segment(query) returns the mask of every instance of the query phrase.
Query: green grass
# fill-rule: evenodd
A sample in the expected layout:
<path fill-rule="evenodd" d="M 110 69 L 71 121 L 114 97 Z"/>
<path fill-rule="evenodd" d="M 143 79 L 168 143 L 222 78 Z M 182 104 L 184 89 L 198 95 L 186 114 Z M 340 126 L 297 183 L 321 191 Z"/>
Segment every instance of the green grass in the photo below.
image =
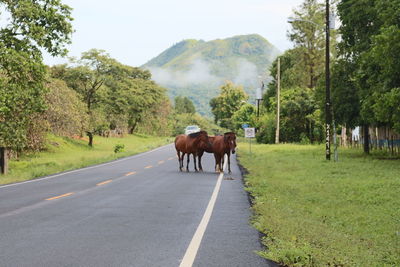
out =
<path fill-rule="evenodd" d="M 252 225 L 265 234 L 262 240 L 267 249 L 258 253 L 285 266 L 400 266 L 400 160 L 382 160 L 369 156 L 364 156 L 360 149 L 339 149 L 339 162 L 327 162 L 324 158 L 324 147 L 308 145 L 252 145 L 252 155 L 248 151 L 248 144 L 240 143 L 239 162 L 250 172 L 245 176 L 246 187 L 254 199 Z"/>
<path fill-rule="evenodd" d="M 0 184 L 5 184 L 24 181 L 51 174 L 63 171 L 75 169 L 112 160 L 146 151 L 174 141 L 171 138 L 165 137 L 156 137 L 141 135 L 130 135 L 123 138 L 107 138 L 96 136 L 94 138 L 94 145 L 92 149 L 87 145 L 87 141 L 74 139 L 63 137 L 58 137 L 51 135 L 48 138 L 47 150 L 41 152 L 26 154 L 16 160 L 10 160 L 9 165 L 9 174 L 0 177 Z M 124 146 L 123 151 L 118 153 L 113 152 L 118 144 Z"/>

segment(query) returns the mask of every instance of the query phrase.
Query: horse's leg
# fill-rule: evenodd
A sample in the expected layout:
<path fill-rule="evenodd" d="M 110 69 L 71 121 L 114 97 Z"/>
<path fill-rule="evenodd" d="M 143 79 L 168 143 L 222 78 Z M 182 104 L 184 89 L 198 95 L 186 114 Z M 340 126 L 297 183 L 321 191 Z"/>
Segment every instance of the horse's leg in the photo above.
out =
<path fill-rule="evenodd" d="M 187 162 L 186 171 L 189 172 L 189 167 L 190 157 L 190 153 L 187 153 Z"/>
<path fill-rule="evenodd" d="M 223 173 L 224 171 L 224 154 L 220 155 L 220 173 Z"/>
<path fill-rule="evenodd" d="M 217 171 L 221 173 L 222 171 L 223 173 L 223 164 L 222 166 L 223 162 L 222 164 L 223 160 L 223 155 L 222 158 L 220 154 L 217 155 L 218 160 L 217 165 L 218 165 L 218 169 Z"/>
<path fill-rule="evenodd" d="M 201 161 L 202 156 L 204 152 L 202 152 L 198 155 L 198 159 L 199 171 L 203 172 L 201 171 L 203 171 Z"/>
<path fill-rule="evenodd" d="M 230 153 L 227 154 L 228 162 L 228 168 L 229 174 L 231 174 L 230 161 Z"/>
<path fill-rule="evenodd" d="M 198 172 L 197 166 L 196 163 L 196 153 L 193 153 L 194 167 L 195 171 Z"/>
<path fill-rule="evenodd" d="M 217 170 L 218 164 L 218 158 L 217 154 L 214 153 L 215 163 L 215 172 L 218 172 L 218 168 Z"/>
<path fill-rule="evenodd" d="M 182 172 L 183 170 L 183 161 L 185 153 L 183 152 L 181 152 L 181 154 L 179 158 L 179 167 Z"/>
<path fill-rule="evenodd" d="M 185 154 L 187 156 L 189 155 L 187 153 L 183 153 L 181 161 L 182 169 L 184 169 L 184 158 Z"/>
<path fill-rule="evenodd" d="M 182 171 L 181 164 L 181 155 L 180 151 L 177 151 L 177 154 L 179 166 L 179 170 Z"/>

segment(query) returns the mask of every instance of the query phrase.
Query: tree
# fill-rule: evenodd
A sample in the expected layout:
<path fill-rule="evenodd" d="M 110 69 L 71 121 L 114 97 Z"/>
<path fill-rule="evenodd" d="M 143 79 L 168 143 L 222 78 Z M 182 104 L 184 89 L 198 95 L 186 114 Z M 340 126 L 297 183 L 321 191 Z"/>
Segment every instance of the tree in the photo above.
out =
<path fill-rule="evenodd" d="M 281 104 L 280 125 L 281 129 L 280 134 L 282 140 L 286 142 L 315 141 L 322 141 L 321 128 L 321 109 L 318 100 L 324 103 L 325 101 L 319 97 L 319 93 L 317 86 L 323 78 L 325 58 L 325 33 L 324 29 L 325 19 L 324 5 L 315 0 L 305 0 L 294 12 L 292 24 L 292 28 L 288 33 L 288 37 L 294 44 L 294 48 L 286 51 L 279 57 L 281 64 L 280 68 L 281 86 Z M 260 127 L 262 137 L 257 139 L 272 143 L 270 139 L 272 131 L 264 129 L 272 127 L 272 113 L 275 117 L 276 104 L 277 74 L 277 58 L 270 67 L 270 72 L 273 79 L 268 85 L 268 89 L 264 95 L 264 99 L 263 103 L 269 115 L 262 119 Z M 331 51 L 335 54 L 335 33 L 332 31 Z"/>
<path fill-rule="evenodd" d="M 235 130 L 241 129 L 243 124 L 253 125 L 254 126 L 255 125 L 255 121 L 256 109 L 253 105 L 246 103 L 240 107 L 240 109 L 235 112 L 232 117 L 232 122 L 235 128 Z"/>
<path fill-rule="evenodd" d="M 193 114 L 196 112 L 195 107 L 192 101 L 187 97 L 178 96 L 174 98 L 175 102 L 175 106 L 174 104 L 175 112 L 178 114 L 188 113 Z"/>
<path fill-rule="evenodd" d="M 294 43 L 299 60 L 293 62 L 293 68 L 297 68 L 297 72 L 306 72 L 307 82 L 307 88 L 314 88 L 319 77 L 323 74 L 324 66 L 324 50 L 325 44 L 324 21 L 324 6 L 316 0 L 305 0 L 296 11 L 296 8 L 294 11 L 294 20 L 292 23 L 292 30 L 288 34 L 289 39 Z"/>
<path fill-rule="evenodd" d="M 235 86 L 232 82 L 228 82 L 224 85 L 220 87 L 221 91 L 219 95 L 215 98 L 211 99 L 210 104 L 214 117 L 215 123 L 218 123 L 222 127 L 234 130 L 234 127 L 231 119 L 234 113 L 247 101 L 248 97 L 241 86 Z"/>
<path fill-rule="evenodd" d="M 280 139 L 284 142 L 305 142 L 321 141 L 323 137 L 322 125 L 319 119 L 319 111 L 317 108 L 317 104 L 315 100 L 313 91 L 311 89 L 297 88 L 293 88 L 282 91 L 281 98 L 281 120 Z"/>
<path fill-rule="evenodd" d="M 398 131 L 397 124 L 399 111 L 396 102 L 398 98 L 398 90 L 400 83 L 398 66 L 400 49 L 399 44 L 400 35 L 398 17 L 400 10 L 400 1 L 368 0 L 342 0 L 338 5 L 338 12 L 342 21 L 340 29 L 341 35 L 341 41 L 339 45 L 339 55 L 342 63 L 348 66 L 346 72 L 337 72 L 338 79 L 347 81 L 352 85 L 338 89 L 344 93 L 355 94 L 360 101 L 351 103 L 357 106 L 357 116 L 359 123 L 363 125 L 364 131 L 364 152 L 369 153 L 369 147 L 368 126 L 373 125 L 386 125 L 394 128 Z M 339 108 L 351 104 L 347 101 L 334 104 Z"/>
<path fill-rule="evenodd" d="M 99 114 L 105 111 L 97 105 L 101 100 L 105 93 L 104 86 L 103 86 L 107 79 L 109 79 L 112 72 L 112 68 L 116 64 L 115 60 L 111 58 L 102 50 L 91 49 L 90 51 L 84 52 L 79 60 L 73 60 L 73 62 L 78 65 L 74 67 L 67 67 L 63 70 L 58 67 L 53 73 L 57 78 L 64 79 L 69 87 L 73 88 L 78 93 L 79 93 L 82 99 L 86 103 L 87 113 L 89 117 L 89 126 L 86 133 L 89 138 L 88 146 L 93 146 L 93 135 L 96 130 L 104 124 L 104 119 L 99 120 L 99 118 L 104 118 L 104 114 Z M 61 77 L 57 77 L 56 75 L 61 75 Z"/>
<path fill-rule="evenodd" d="M 136 130 L 138 125 L 142 124 L 148 133 L 154 133 L 154 129 L 160 129 L 161 124 L 165 126 L 167 123 L 159 116 L 167 114 L 167 118 L 170 110 L 170 104 L 166 94 L 166 89 L 161 87 L 151 80 L 151 75 L 149 71 L 134 67 L 122 64 L 109 56 L 105 51 L 93 49 L 83 53 L 80 59 L 72 61 L 73 66 L 58 66 L 52 67 L 52 72 L 54 76 L 62 79 L 79 94 L 82 100 L 86 103 L 86 107 L 89 118 L 89 127 L 87 131 L 89 138 L 89 145 L 92 144 L 94 133 L 102 134 L 106 130 L 117 130 L 122 133 L 127 132 L 132 133 Z"/>
<path fill-rule="evenodd" d="M 133 85 L 130 90 L 130 94 L 128 102 L 129 105 L 127 111 L 129 118 L 128 117 L 129 128 L 130 133 L 134 132 L 138 124 L 140 124 L 145 118 L 149 119 L 150 116 L 152 118 L 160 116 L 157 111 L 159 107 L 165 104 L 165 102 L 169 102 L 166 96 L 166 89 L 157 85 L 154 81 L 148 80 L 144 80 L 136 79 L 133 81 Z"/>
<path fill-rule="evenodd" d="M 44 114 L 46 120 L 48 121 L 51 132 L 57 135 L 66 136 L 82 135 L 82 133 L 88 128 L 88 117 L 85 104 L 74 90 L 68 87 L 64 81 L 55 79 L 51 79 L 47 84 L 48 92 L 46 95 L 46 100 L 47 108 Z"/>
<path fill-rule="evenodd" d="M 0 7 L 5 16 L 9 18 L 8 24 L 0 28 L 0 147 L 9 147 L 13 149 L 21 149 L 26 146 L 31 118 L 45 109 L 44 100 L 45 89 L 44 82 L 46 69 L 42 62 L 41 48 L 53 55 L 65 55 L 66 51 L 64 45 L 70 41 L 72 31 L 71 20 L 71 10 L 67 5 L 63 5 L 59 0 L 50 1 L 40 0 L 9 0 L 0 2 Z"/>
<path fill-rule="evenodd" d="M 299 62 L 302 62 L 300 49 L 294 48 L 285 51 L 280 57 L 281 67 L 280 65 L 281 75 L 281 90 L 297 87 L 303 88 L 307 88 L 309 79 L 306 70 L 303 66 L 299 66 Z M 276 107 L 272 104 L 275 100 L 276 93 L 277 87 L 277 63 L 278 59 L 275 59 L 272 64 L 270 68 L 270 73 L 273 78 L 267 87 L 268 87 L 263 97 L 263 104 L 268 112 L 274 112 Z"/>

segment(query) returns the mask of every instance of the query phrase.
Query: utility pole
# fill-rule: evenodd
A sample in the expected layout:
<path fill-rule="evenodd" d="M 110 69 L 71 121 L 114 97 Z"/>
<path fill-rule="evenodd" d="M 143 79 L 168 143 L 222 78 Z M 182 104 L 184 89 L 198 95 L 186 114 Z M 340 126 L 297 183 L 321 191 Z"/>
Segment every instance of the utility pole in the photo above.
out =
<path fill-rule="evenodd" d="M 326 131 L 326 160 L 330 160 L 331 156 L 331 150 L 330 146 L 331 140 L 331 131 L 332 117 L 330 90 L 330 66 L 329 68 L 330 62 L 330 27 L 329 0 L 326 0 L 326 56 L 325 64 L 326 80 L 326 97 L 325 101 L 326 101 L 325 109 Z"/>
<path fill-rule="evenodd" d="M 278 144 L 279 144 L 279 140 L 280 124 L 280 59 L 278 56 L 277 67 L 277 109 L 276 126 L 276 130 L 275 143 Z"/>
<path fill-rule="evenodd" d="M 257 112 L 256 114 L 257 118 L 258 121 L 259 115 L 259 110 L 260 102 L 262 99 L 262 95 L 264 87 L 264 83 L 265 82 L 261 81 L 261 88 L 257 88 L 256 95 Z"/>
<path fill-rule="evenodd" d="M 332 115 L 332 111 L 330 91 L 330 66 L 329 68 L 330 62 L 330 28 L 334 29 L 334 17 L 330 22 L 330 7 L 329 0 L 326 0 L 326 21 L 325 30 L 326 34 L 325 61 L 325 82 L 326 86 L 325 111 L 326 148 L 325 150 L 326 154 L 326 160 L 330 160 L 331 156 L 331 135 Z M 319 27 L 319 25 L 312 21 L 300 19 L 296 19 L 289 16 L 288 21 L 290 23 L 297 21 L 301 21 L 311 23 Z"/>

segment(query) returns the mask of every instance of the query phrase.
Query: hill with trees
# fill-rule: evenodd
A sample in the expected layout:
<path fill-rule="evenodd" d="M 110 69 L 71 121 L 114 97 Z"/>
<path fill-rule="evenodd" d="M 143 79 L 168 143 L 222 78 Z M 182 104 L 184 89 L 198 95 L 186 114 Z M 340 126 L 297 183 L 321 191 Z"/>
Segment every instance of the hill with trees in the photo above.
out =
<path fill-rule="evenodd" d="M 202 40 L 184 40 L 172 46 L 142 66 L 142 68 L 147 69 L 151 72 L 154 80 L 161 85 L 169 89 L 168 93 L 171 98 L 178 96 L 185 96 L 190 98 L 193 102 L 198 112 L 203 115 L 211 116 L 209 103 L 211 99 L 217 95 L 219 91 L 219 87 L 227 81 L 231 81 L 237 84 L 243 85 L 250 98 L 254 100 L 255 88 L 260 86 L 261 80 L 268 79 L 269 74 L 268 70 L 274 60 L 280 53 L 280 51 L 260 35 L 255 34 L 230 37 L 226 39 L 219 39 L 206 42 Z"/>

